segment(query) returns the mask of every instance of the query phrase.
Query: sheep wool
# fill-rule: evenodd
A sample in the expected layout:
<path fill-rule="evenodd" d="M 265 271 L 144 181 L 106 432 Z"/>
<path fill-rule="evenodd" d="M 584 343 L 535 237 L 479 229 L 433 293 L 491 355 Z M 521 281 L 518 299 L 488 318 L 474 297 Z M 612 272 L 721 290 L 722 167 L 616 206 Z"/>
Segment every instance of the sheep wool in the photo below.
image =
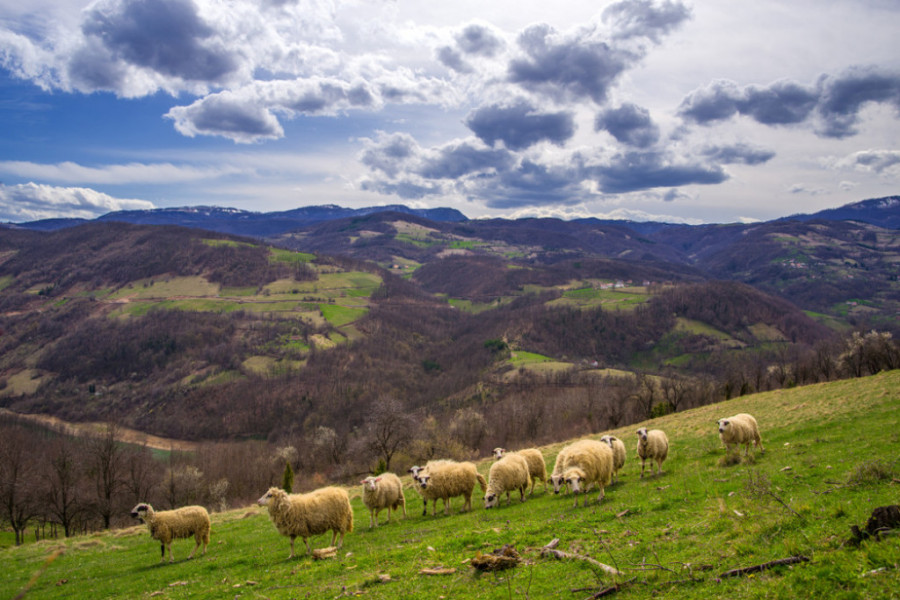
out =
<path fill-rule="evenodd" d="M 458 462 L 450 460 L 429 461 L 418 475 L 419 481 L 417 488 L 425 503 L 423 514 L 426 514 L 428 500 L 433 500 L 432 516 L 436 511 L 436 499 L 443 499 L 445 514 L 449 514 L 449 499 L 456 496 L 462 496 L 464 500 L 463 512 L 471 509 L 471 498 L 476 482 L 485 492 L 487 483 L 485 479 L 477 470 L 475 465 L 470 462 Z"/>
<path fill-rule="evenodd" d="M 511 493 L 514 489 L 520 492 L 520 501 L 525 502 L 525 490 L 531 483 L 530 469 L 527 460 L 520 453 L 514 452 L 506 454 L 490 467 L 487 487 L 485 491 L 484 501 L 486 509 L 498 506 L 502 494 L 506 493 L 508 506 L 511 502 Z"/>
<path fill-rule="evenodd" d="M 578 494 L 585 494 L 583 506 L 586 506 L 588 501 L 587 493 L 595 485 L 599 487 L 598 503 L 605 496 L 605 486 L 609 485 L 612 476 L 614 460 L 613 451 L 607 443 L 595 440 L 586 439 L 571 444 L 566 456 L 563 473 L 563 478 L 575 496 L 574 506 L 577 506 Z"/>
<path fill-rule="evenodd" d="M 719 436 L 726 448 L 726 452 L 730 453 L 734 450 L 739 453 L 741 444 L 745 447 L 744 456 L 749 454 L 751 442 L 764 453 L 757 421 L 751 414 L 741 413 L 731 417 L 719 419 L 718 424 Z"/>
<path fill-rule="evenodd" d="M 568 493 L 568 486 L 564 479 L 563 475 L 566 465 L 568 455 L 572 448 L 572 444 L 561 449 L 557 455 L 552 473 L 549 478 L 549 482 L 554 486 L 554 493 L 558 495 L 565 485 L 565 493 Z"/>
<path fill-rule="evenodd" d="M 388 523 L 390 523 L 392 511 L 402 507 L 404 517 L 406 517 L 406 503 L 399 477 L 392 473 L 383 473 L 378 476 L 370 476 L 361 481 L 363 488 L 362 498 L 364 503 L 370 512 L 370 528 L 377 527 L 378 523 L 378 514 L 381 510 L 386 508 L 388 512 Z"/>
<path fill-rule="evenodd" d="M 340 535 L 337 546 L 341 548 L 345 534 L 353 531 L 353 514 L 348 495 L 345 490 L 335 487 L 326 487 L 304 494 L 289 494 L 279 487 L 272 487 L 256 502 L 262 506 L 266 506 L 270 517 L 278 532 L 290 538 L 291 550 L 289 558 L 294 558 L 294 541 L 296 537 L 301 537 L 306 545 L 308 555 L 311 551 L 309 537 L 332 531 L 332 547 Z"/>
<path fill-rule="evenodd" d="M 535 448 L 530 448 L 517 451 L 516 453 L 524 457 L 529 467 L 529 472 L 531 479 L 531 485 L 529 495 L 533 494 L 536 483 L 541 482 L 546 492 L 547 482 L 547 474 L 546 465 L 543 455 L 539 449 Z M 496 460 L 500 460 L 504 455 L 510 452 L 502 448 L 495 448 L 493 453 Z"/>
<path fill-rule="evenodd" d="M 618 482 L 618 473 L 623 467 L 626 461 L 627 452 L 624 442 L 615 436 L 609 435 L 605 435 L 600 438 L 600 441 L 608 444 L 613 451 L 614 462 L 613 467 L 613 475 L 614 481 Z"/>
<path fill-rule="evenodd" d="M 156 512 L 150 504 L 144 503 L 139 503 L 131 510 L 131 517 L 139 519 L 148 526 L 151 537 L 160 541 L 161 547 L 161 563 L 165 558 L 166 549 L 168 549 L 169 561 L 173 563 L 173 558 L 171 546 L 173 540 L 194 537 L 196 545 L 187 558 L 192 559 L 197 548 L 203 545 L 202 553 L 205 554 L 210 540 L 210 518 L 206 509 L 201 506 L 188 506 L 172 510 Z"/>
<path fill-rule="evenodd" d="M 637 451 L 638 456 L 641 458 L 641 479 L 644 475 L 645 461 L 652 460 L 656 462 L 657 466 L 657 475 L 661 474 L 661 466 L 667 457 L 669 446 L 668 438 L 662 430 L 648 430 L 645 428 L 641 428 L 636 432 L 638 436 Z M 652 471 L 652 462 L 650 470 Z"/>

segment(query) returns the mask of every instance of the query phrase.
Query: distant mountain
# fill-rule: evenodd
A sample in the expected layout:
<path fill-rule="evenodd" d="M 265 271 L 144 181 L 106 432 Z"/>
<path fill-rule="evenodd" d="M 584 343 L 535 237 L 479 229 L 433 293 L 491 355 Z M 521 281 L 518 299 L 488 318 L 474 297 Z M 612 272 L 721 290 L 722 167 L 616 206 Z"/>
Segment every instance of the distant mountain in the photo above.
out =
<path fill-rule="evenodd" d="M 828 209 L 811 214 L 803 214 L 793 215 L 778 220 L 809 221 L 815 220 L 830 221 L 855 221 L 867 223 L 889 229 L 900 229 L 900 196 L 890 196 L 882 198 L 869 199 L 832 209 Z"/>
<path fill-rule="evenodd" d="M 231 234 L 259 237 L 273 236 L 326 221 L 345 218 L 355 218 L 386 211 L 408 214 L 439 222 L 458 222 L 467 220 L 466 216 L 458 210 L 449 208 L 415 209 L 400 205 L 380 206 L 354 209 L 331 205 L 322 205 L 297 208 L 287 211 L 262 213 L 222 207 L 198 206 L 131 211 L 116 211 L 97 217 L 96 222 L 122 222 L 140 225 L 174 225 Z M 52 231 L 83 224 L 88 221 L 81 219 L 47 219 L 17 224 L 19 228 L 42 231 Z"/>

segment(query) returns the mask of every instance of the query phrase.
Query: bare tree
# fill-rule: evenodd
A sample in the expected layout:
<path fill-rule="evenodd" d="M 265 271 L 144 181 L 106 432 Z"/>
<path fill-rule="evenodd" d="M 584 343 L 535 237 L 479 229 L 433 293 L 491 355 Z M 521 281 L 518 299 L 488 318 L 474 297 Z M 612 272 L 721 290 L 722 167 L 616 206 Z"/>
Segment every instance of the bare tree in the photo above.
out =
<path fill-rule="evenodd" d="M 83 457 L 77 451 L 79 447 L 76 442 L 66 439 L 58 439 L 50 447 L 47 458 L 48 466 L 44 480 L 45 489 L 43 494 L 47 515 L 51 521 L 59 524 L 63 529 L 66 537 L 70 537 L 74 532 L 74 528 L 87 509 L 82 488 L 83 473 L 82 469 Z"/>
<path fill-rule="evenodd" d="M 24 532 L 29 522 L 39 514 L 39 506 L 38 491 L 34 483 L 37 477 L 37 467 L 35 459 L 37 447 L 32 437 L 21 428 L 5 428 L 0 434 L 0 516 L 9 523 L 14 531 L 16 545 L 21 545 L 24 540 Z"/>
<path fill-rule="evenodd" d="M 673 412 L 677 412 L 680 406 L 682 407 L 688 395 L 689 387 L 688 381 L 682 377 L 674 374 L 670 374 L 661 380 L 660 387 L 664 398 L 671 406 Z"/>
<path fill-rule="evenodd" d="M 413 436 L 413 421 L 398 400 L 391 398 L 381 398 L 374 404 L 366 428 L 366 437 L 368 448 L 380 458 L 384 460 L 386 470 L 390 470 L 391 460 L 396 452 L 409 444 Z"/>
<path fill-rule="evenodd" d="M 469 448 L 476 450 L 480 447 L 487 434 L 487 423 L 482 413 L 472 408 L 464 408 L 458 410 L 451 421 L 449 428 L 451 435 Z"/>
<path fill-rule="evenodd" d="M 90 440 L 88 444 L 88 458 L 90 469 L 90 473 L 94 481 L 96 496 L 96 510 L 102 520 L 104 529 L 110 528 L 112 515 L 115 510 L 119 492 L 122 486 L 123 470 L 123 450 L 117 439 L 118 428 L 116 424 L 108 423 L 102 435 Z"/>

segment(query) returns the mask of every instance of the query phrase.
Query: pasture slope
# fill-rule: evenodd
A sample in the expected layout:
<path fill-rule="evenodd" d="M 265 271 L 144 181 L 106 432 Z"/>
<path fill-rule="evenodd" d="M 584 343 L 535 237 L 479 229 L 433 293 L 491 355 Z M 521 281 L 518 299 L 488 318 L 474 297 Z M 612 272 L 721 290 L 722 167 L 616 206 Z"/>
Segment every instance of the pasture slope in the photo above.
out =
<path fill-rule="evenodd" d="M 453 501 L 454 514 L 422 517 L 420 499 L 408 488 L 409 517 L 370 531 L 358 487 L 352 488 L 356 527 L 335 559 L 313 561 L 309 556 L 288 560 L 288 540 L 278 535 L 264 511 L 252 506 L 213 515 L 212 545 L 205 556 L 185 561 L 193 541 L 174 542 L 175 564 L 159 565 L 159 545 L 140 527 L 62 541 L 46 541 L 0 551 L 0 598 L 228 598 L 263 599 L 364 597 L 369 598 L 588 598 L 614 583 L 621 583 L 616 598 L 895 598 L 900 597 L 900 535 L 863 542 L 858 548 L 847 544 L 850 524 L 864 525 L 874 507 L 900 503 L 900 370 L 868 377 L 748 396 L 612 431 L 626 441 L 630 454 L 619 483 L 609 487 L 603 504 L 573 509 L 570 498 L 539 492 L 524 502 L 485 511 L 479 497 L 472 513 L 456 514 L 461 501 Z M 741 412 L 752 412 L 760 422 L 766 453 L 734 465 L 726 465 L 715 428 L 715 419 Z M 634 451 L 636 429 L 642 425 L 665 429 L 672 445 L 662 476 L 641 479 Z M 478 575 L 469 563 L 478 552 L 487 553 L 506 544 L 512 544 L 525 560 L 516 569 Z M 560 549 L 618 567 L 625 574 L 613 578 L 582 560 L 541 557 L 539 549 L 556 537 Z M 721 577 L 727 571 L 800 555 L 811 560 L 740 577 Z M 544 448 L 549 469 L 561 444 Z M 313 547 L 324 547 L 331 538 L 320 536 L 312 539 Z M 485 459 L 478 467 L 485 474 L 490 464 Z M 422 574 L 428 568 L 444 574 Z"/>

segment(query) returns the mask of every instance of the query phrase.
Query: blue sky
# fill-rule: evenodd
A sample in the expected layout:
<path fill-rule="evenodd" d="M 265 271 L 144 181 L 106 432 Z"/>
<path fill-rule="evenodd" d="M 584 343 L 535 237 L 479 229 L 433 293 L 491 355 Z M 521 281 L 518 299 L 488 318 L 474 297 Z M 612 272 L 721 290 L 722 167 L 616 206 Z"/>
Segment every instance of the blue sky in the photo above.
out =
<path fill-rule="evenodd" d="M 400 203 L 420 207 L 455 207 L 470 217 L 587 216 L 693 223 L 765 220 L 900 192 L 900 42 L 896 36 L 900 4 L 894 0 L 694 0 L 620 0 L 612 2 L 460 1 L 439 4 L 417 0 L 31 0 L 0 0 L 0 221 L 19 222 L 52 217 L 94 217 L 113 210 L 211 205 L 270 212 L 321 203 L 355 207 Z"/>

